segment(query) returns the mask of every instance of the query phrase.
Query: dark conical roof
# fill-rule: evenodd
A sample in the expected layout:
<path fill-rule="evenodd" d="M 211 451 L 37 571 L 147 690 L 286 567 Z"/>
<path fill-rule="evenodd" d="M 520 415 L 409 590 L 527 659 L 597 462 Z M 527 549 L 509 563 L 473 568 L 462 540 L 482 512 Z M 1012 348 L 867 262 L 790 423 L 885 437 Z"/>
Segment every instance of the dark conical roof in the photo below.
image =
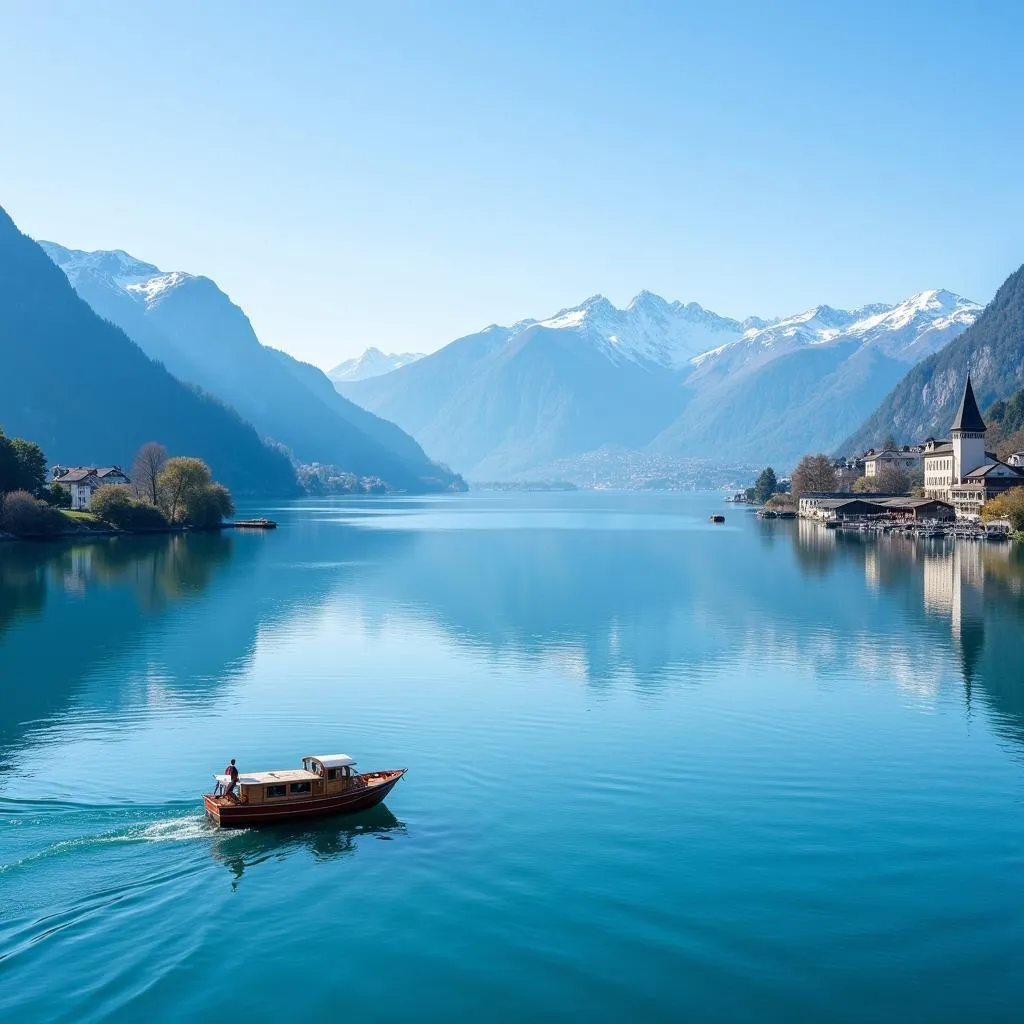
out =
<path fill-rule="evenodd" d="M 969 375 L 968 375 L 962 399 L 952 426 L 952 431 L 962 431 L 975 433 L 979 432 L 984 433 L 987 428 L 978 407 Z"/>

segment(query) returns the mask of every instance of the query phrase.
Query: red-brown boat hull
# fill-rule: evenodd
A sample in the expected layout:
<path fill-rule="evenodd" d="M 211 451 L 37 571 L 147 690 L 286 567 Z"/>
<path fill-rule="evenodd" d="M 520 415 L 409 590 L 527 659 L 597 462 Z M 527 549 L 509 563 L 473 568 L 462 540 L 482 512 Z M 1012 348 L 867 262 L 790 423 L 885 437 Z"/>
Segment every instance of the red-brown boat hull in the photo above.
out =
<path fill-rule="evenodd" d="M 243 828 L 358 812 L 374 806 L 383 801 L 405 773 L 406 769 L 399 769 L 391 779 L 353 791 L 336 795 L 278 804 L 221 803 L 219 799 L 210 794 L 204 794 L 204 803 L 207 816 L 222 828 Z"/>

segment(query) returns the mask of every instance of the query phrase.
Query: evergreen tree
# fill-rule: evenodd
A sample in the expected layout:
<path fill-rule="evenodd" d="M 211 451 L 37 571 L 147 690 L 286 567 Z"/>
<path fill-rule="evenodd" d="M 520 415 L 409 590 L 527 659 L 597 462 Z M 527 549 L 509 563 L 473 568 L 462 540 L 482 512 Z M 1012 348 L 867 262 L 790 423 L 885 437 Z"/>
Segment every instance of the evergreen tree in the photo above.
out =
<path fill-rule="evenodd" d="M 772 466 L 767 466 L 758 477 L 754 485 L 754 500 L 760 503 L 765 503 L 776 493 L 778 486 L 776 475 Z"/>
<path fill-rule="evenodd" d="M 45 485 L 46 458 L 39 445 L 21 438 L 8 438 L 0 427 L 0 493 L 23 490 L 35 495 L 41 492 Z"/>

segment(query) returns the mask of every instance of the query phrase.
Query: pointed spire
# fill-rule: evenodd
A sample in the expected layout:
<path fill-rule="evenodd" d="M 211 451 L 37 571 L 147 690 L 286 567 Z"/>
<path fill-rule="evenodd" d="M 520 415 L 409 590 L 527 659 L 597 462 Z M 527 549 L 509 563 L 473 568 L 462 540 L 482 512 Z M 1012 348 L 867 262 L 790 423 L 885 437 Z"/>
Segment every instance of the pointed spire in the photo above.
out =
<path fill-rule="evenodd" d="M 987 427 L 978 408 L 969 373 L 968 375 L 962 399 L 952 426 L 953 432 L 986 433 Z"/>

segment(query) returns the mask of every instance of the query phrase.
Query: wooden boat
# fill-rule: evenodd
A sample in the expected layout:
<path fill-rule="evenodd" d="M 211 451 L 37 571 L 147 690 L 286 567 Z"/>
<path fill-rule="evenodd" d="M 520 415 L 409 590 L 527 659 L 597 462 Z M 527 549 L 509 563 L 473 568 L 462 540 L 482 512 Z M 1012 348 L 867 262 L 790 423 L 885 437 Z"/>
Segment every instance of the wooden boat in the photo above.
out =
<path fill-rule="evenodd" d="M 234 521 L 229 525 L 239 528 L 262 529 L 277 529 L 277 523 L 264 517 L 260 518 Z"/>
<path fill-rule="evenodd" d="M 236 794 L 225 795 L 229 780 L 226 775 L 215 775 L 216 786 L 213 793 L 203 795 L 207 817 L 222 828 L 241 828 L 360 811 L 379 804 L 402 777 L 407 768 L 358 774 L 353 758 L 343 754 L 303 757 L 303 768 L 239 774 Z"/>
<path fill-rule="evenodd" d="M 725 515 L 715 514 L 709 517 L 711 522 L 716 523 L 725 523 Z"/>

